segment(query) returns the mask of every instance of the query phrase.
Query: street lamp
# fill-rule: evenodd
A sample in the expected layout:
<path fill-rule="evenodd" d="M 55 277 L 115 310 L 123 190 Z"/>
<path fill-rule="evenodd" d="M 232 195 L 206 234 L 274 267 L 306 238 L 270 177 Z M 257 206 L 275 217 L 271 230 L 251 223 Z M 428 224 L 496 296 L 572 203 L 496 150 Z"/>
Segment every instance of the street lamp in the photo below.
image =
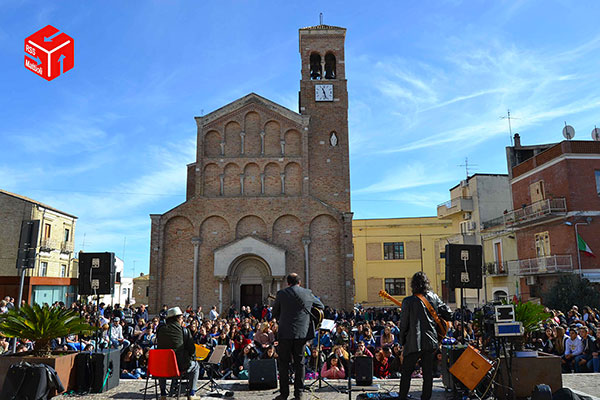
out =
<path fill-rule="evenodd" d="M 585 224 L 584 222 L 579 222 L 574 224 L 569 221 L 565 221 L 565 225 L 572 226 L 574 225 L 575 229 L 576 241 L 576 246 L 578 263 L 579 273 L 580 278 L 582 278 L 582 273 L 581 262 L 579 246 L 579 238 L 577 226 L 580 225 L 588 225 L 592 222 L 592 218 L 587 216 Z"/>

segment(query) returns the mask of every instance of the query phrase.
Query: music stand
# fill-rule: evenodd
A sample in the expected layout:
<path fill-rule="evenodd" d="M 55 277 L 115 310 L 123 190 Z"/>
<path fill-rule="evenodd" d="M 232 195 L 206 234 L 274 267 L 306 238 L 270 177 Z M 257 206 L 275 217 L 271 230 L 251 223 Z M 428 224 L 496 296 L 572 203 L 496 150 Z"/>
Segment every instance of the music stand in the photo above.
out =
<path fill-rule="evenodd" d="M 339 393 L 345 393 L 345 389 L 338 389 L 322 378 L 321 373 L 321 368 L 319 368 L 318 363 L 320 359 L 320 353 L 321 343 L 320 345 L 321 330 L 330 331 L 335 327 L 335 321 L 326 319 L 323 319 L 322 323 L 317 332 L 317 358 L 316 365 L 317 379 L 313 382 L 306 386 L 306 388 L 310 388 L 318 382 L 318 389 L 322 389 L 322 383 L 324 383 L 329 387 L 335 391 Z M 345 371 L 348 376 L 350 373 L 349 371 Z"/>
<path fill-rule="evenodd" d="M 201 361 L 204 367 L 207 371 L 208 381 L 199 387 L 197 391 L 199 391 L 208 385 L 209 392 L 215 391 L 219 394 L 219 390 L 227 391 L 217 383 L 214 378 L 215 369 L 220 363 L 226 351 L 227 345 L 217 345 L 214 349 L 207 361 L 205 360 Z"/>

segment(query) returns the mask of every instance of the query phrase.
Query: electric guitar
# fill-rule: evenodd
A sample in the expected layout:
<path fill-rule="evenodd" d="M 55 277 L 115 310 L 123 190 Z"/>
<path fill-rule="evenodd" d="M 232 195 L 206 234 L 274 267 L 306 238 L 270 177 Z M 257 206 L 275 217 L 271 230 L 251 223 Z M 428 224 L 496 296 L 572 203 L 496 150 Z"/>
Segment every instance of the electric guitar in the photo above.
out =
<path fill-rule="evenodd" d="M 424 296 L 419 295 L 420 300 L 421 300 L 428 310 L 435 322 L 436 333 L 437 333 L 439 343 L 441 344 L 442 340 L 446 335 L 450 326 L 449 322 L 440 317 L 435 311 L 431 305 Z M 389 300 L 401 307 L 402 304 L 396 299 L 392 296 L 388 294 L 385 290 L 379 290 L 379 296 Z"/>
<path fill-rule="evenodd" d="M 379 296 L 383 298 L 387 299 L 391 301 L 400 307 L 402 305 L 400 301 L 399 301 L 389 294 L 384 290 L 380 290 L 379 292 Z"/>

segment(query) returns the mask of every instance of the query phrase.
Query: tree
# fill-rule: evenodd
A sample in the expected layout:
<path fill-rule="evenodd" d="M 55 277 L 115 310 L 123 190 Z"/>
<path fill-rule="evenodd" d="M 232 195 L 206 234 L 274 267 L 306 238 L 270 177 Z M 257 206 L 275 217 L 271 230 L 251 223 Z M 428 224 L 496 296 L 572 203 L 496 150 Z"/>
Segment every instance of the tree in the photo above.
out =
<path fill-rule="evenodd" d="M 573 305 L 578 305 L 580 308 L 587 305 L 593 307 L 600 307 L 600 294 L 588 279 L 582 278 L 575 274 L 568 274 L 560 277 L 557 282 L 548 292 L 543 295 L 544 304 L 550 308 L 560 310 L 564 312 L 568 311 Z"/>

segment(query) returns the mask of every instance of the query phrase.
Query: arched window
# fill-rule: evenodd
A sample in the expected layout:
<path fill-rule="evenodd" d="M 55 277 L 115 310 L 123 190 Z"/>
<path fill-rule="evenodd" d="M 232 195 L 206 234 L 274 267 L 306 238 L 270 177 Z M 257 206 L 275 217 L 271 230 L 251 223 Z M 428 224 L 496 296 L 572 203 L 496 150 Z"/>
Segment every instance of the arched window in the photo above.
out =
<path fill-rule="evenodd" d="M 321 57 L 319 53 L 312 53 L 310 56 L 310 76 L 311 80 L 318 80 L 322 79 L 322 74 Z"/>
<path fill-rule="evenodd" d="M 336 59 L 333 53 L 327 53 L 325 57 L 325 79 L 335 79 L 336 77 Z"/>

